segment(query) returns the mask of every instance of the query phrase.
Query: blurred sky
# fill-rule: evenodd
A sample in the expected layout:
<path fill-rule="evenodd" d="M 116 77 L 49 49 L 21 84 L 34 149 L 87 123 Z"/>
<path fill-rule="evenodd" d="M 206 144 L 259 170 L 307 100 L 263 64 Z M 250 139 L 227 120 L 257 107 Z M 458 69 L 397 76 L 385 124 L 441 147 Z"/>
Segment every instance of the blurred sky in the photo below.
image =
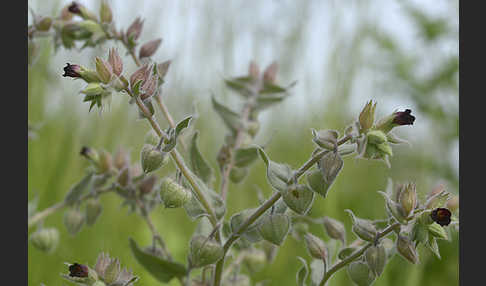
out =
<path fill-rule="evenodd" d="M 357 34 L 362 23 L 372 23 L 381 29 L 390 33 L 399 41 L 402 50 L 421 56 L 421 64 L 417 74 L 424 74 L 433 69 L 436 62 L 451 55 L 458 55 L 458 39 L 445 39 L 437 46 L 426 49 L 408 15 L 404 12 L 403 3 L 411 4 L 429 15 L 447 17 L 449 26 L 458 32 L 458 1 L 415 0 L 411 1 L 355 1 L 351 0 L 307 1 L 280 0 L 266 1 L 163 1 L 155 0 L 133 1 L 117 1 L 111 0 L 117 29 L 126 29 L 136 17 L 141 16 L 146 20 L 140 43 L 159 37 L 163 37 L 163 43 L 154 57 L 158 61 L 172 59 L 172 64 L 166 81 L 164 97 L 177 97 L 180 90 L 191 90 L 198 103 L 208 106 L 210 92 L 217 94 L 223 90 L 222 77 L 245 74 L 249 61 L 253 59 L 264 67 L 274 60 L 278 61 L 281 67 L 280 82 L 289 83 L 296 79 L 298 83 L 293 89 L 293 95 L 278 107 L 278 112 L 291 111 L 295 114 L 306 114 L 314 101 L 324 105 L 334 91 L 333 86 L 339 86 L 340 73 L 329 68 L 331 60 L 346 67 L 346 58 L 333 58 L 336 48 L 348 48 Z M 410 99 L 398 96 L 382 96 L 376 82 L 384 75 L 379 71 L 367 69 L 356 74 L 347 109 L 356 115 L 368 99 L 379 101 L 377 113 L 381 116 L 395 109 L 415 106 Z M 52 73 L 60 73 L 59 67 L 68 62 L 74 62 L 93 67 L 87 55 L 91 53 L 106 56 L 108 49 L 114 45 L 111 41 L 98 50 L 87 49 L 82 52 L 59 50 L 51 64 Z M 62 100 L 66 97 L 66 93 L 76 94 L 83 84 L 78 82 L 79 88 L 74 88 L 71 81 L 57 81 L 51 93 L 52 101 L 46 108 L 55 109 L 63 108 Z M 30 7 L 39 14 L 50 15 L 57 14 L 61 7 L 71 1 L 43 1 L 28 1 Z M 413 133 L 422 137 L 433 127 L 423 121 L 414 127 Z M 450 154 L 451 165 L 458 171 L 458 142 Z M 97 12 L 100 1 L 78 1 Z M 453 97 L 453 101 L 445 103 L 458 112 L 458 97 Z M 127 60 L 126 70 L 135 70 L 134 64 Z M 86 105 L 78 104 L 81 113 L 86 112 Z M 364 60 L 374 62 L 375 58 L 371 57 Z M 262 114 L 262 122 L 269 114 Z M 416 117 L 421 119 L 421 115 L 417 110 Z M 79 100 L 78 96 L 72 96 L 73 100 Z M 411 131 L 404 130 L 405 137 Z M 373 51 L 364 55 L 373 55 Z M 116 100 L 112 108 L 116 108 Z"/>

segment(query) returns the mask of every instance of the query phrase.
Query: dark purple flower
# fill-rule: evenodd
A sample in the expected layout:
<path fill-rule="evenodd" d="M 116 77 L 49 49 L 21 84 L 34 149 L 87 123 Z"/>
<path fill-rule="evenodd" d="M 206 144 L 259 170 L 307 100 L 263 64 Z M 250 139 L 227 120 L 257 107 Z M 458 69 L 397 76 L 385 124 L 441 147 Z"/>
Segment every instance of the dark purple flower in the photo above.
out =
<path fill-rule="evenodd" d="M 410 109 L 406 109 L 405 111 L 395 113 L 395 118 L 393 119 L 393 123 L 400 125 L 413 125 L 415 118 L 411 113 L 412 112 Z"/>
<path fill-rule="evenodd" d="M 66 77 L 71 77 L 78 78 L 82 76 L 80 74 L 81 68 L 79 65 L 72 65 L 68 63 L 67 63 L 66 67 L 63 68 L 64 72 L 63 76 Z"/>
<path fill-rule="evenodd" d="M 88 277 L 88 270 L 89 270 L 87 266 L 81 264 L 75 263 L 69 266 L 69 276 L 74 277 Z"/>
<path fill-rule="evenodd" d="M 432 211 L 430 215 L 432 219 L 433 220 L 437 223 L 442 226 L 446 226 L 450 224 L 451 220 L 451 211 L 445 208 L 437 208 Z"/>
<path fill-rule="evenodd" d="M 80 5 L 76 2 L 74 0 L 70 6 L 69 4 L 68 11 L 74 14 L 80 14 L 81 10 L 80 12 Z"/>

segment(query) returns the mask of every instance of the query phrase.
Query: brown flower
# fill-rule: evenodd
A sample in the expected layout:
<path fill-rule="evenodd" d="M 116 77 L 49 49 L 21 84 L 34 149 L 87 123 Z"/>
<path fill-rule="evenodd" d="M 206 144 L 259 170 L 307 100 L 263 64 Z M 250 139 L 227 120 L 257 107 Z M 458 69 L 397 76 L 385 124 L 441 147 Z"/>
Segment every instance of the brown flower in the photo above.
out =
<path fill-rule="evenodd" d="M 432 211 L 430 215 L 433 220 L 437 223 L 442 226 L 446 226 L 450 224 L 451 220 L 451 211 L 445 208 L 437 208 Z"/>
<path fill-rule="evenodd" d="M 81 68 L 80 66 L 75 64 L 73 65 L 67 63 L 67 66 L 63 68 L 64 72 L 63 77 L 69 77 L 78 78 L 82 76 L 80 74 Z"/>
<path fill-rule="evenodd" d="M 88 267 L 85 265 L 75 263 L 69 266 L 69 276 L 74 277 L 88 277 Z"/>
<path fill-rule="evenodd" d="M 400 125 L 413 125 L 415 118 L 411 113 L 412 112 L 410 109 L 406 109 L 405 111 L 395 113 L 395 118 L 393 119 L 393 123 Z"/>
<path fill-rule="evenodd" d="M 70 12 L 74 14 L 79 14 L 81 13 L 80 8 L 80 4 L 74 1 L 73 1 L 71 5 L 69 5 L 68 10 Z"/>

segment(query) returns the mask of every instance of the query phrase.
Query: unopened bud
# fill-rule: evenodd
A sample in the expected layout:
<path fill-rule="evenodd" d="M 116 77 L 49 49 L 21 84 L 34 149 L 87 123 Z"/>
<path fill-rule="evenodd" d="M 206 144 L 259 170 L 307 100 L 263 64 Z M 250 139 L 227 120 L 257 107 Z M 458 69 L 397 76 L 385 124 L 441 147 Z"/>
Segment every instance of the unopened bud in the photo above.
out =
<path fill-rule="evenodd" d="M 325 260 L 323 261 L 327 260 L 327 251 L 325 243 L 319 238 L 313 235 L 308 233 L 304 237 L 306 244 L 307 249 L 310 256 L 316 259 Z"/>
<path fill-rule="evenodd" d="M 126 167 L 129 166 L 130 160 L 130 155 L 125 149 L 121 148 L 119 148 L 116 153 L 114 159 L 114 166 L 119 170 L 121 170 Z"/>
<path fill-rule="evenodd" d="M 113 72 L 116 76 L 120 76 L 123 70 L 123 62 L 115 48 L 111 48 L 113 49 L 110 49 L 109 54 L 108 61 L 113 70 Z"/>
<path fill-rule="evenodd" d="M 164 163 L 164 157 L 166 157 L 166 153 L 159 150 L 155 147 L 151 145 L 144 145 L 141 152 L 141 162 L 142 168 L 145 173 L 148 173 L 156 170 L 160 168 Z"/>
<path fill-rule="evenodd" d="M 444 190 L 440 191 L 440 192 L 433 195 L 429 197 L 425 203 L 426 210 L 427 209 L 434 209 L 443 207 L 450 198 L 450 193 Z"/>
<path fill-rule="evenodd" d="M 399 222 L 401 223 L 405 223 L 406 221 L 406 216 L 404 211 L 402 208 L 402 206 L 391 199 L 389 194 L 380 191 L 377 193 L 379 193 L 385 198 L 386 204 L 386 209 L 389 215 L 390 215 L 394 218 Z"/>
<path fill-rule="evenodd" d="M 148 67 L 148 65 L 143 65 L 143 66 L 136 70 L 130 77 L 130 85 L 133 89 L 137 82 L 141 80 L 143 82 L 146 80 L 149 74 L 147 73 Z"/>
<path fill-rule="evenodd" d="M 313 129 L 312 131 L 313 137 L 312 141 L 322 148 L 330 150 L 334 150 L 337 146 L 337 141 L 339 134 L 339 132 L 335 130 L 321 130 L 317 131 Z"/>
<path fill-rule="evenodd" d="M 111 8 L 106 0 L 103 0 L 101 3 L 100 9 L 99 14 L 100 12 L 100 18 L 101 22 L 107 23 L 111 23 L 113 17 Z"/>
<path fill-rule="evenodd" d="M 171 62 L 171 60 L 167 60 L 157 65 L 157 71 L 159 78 L 159 83 L 162 84 L 170 66 Z"/>
<path fill-rule="evenodd" d="M 162 42 L 162 39 L 159 38 L 148 42 L 141 46 L 139 53 L 139 58 L 150 57 L 154 54 L 159 47 Z"/>
<path fill-rule="evenodd" d="M 385 133 L 379 130 L 374 130 L 370 131 L 366 134 L 367 138 L 369 144 L 373 144 L 376 145 L 381 144 L 387 142 L 387 137 Z"/>
<path fill-rule="evenodd" d="M 350 215 L 350 216 L 353 221 L 352 231 L 359 237 L 364 240 L 369 241 L 373 241 L 375 240 L 377 231 L 375 226 L 368 220 L 359 218 L 355 216 L 351 210 L 348 209 L 344 211 L 347 211 Z"/>
<path fill-rule="evenodd" d="M 89 96 L 98 95 L 104 92 L 105 91 L 103 87 L 98 83 L 90 83 L 86 86 L 87 87 L 80 92 Z"/>
<path fill-rule="evenodd" d="M 103 208 L 101 204 L 98 199 L 90 198 L 92 199 L 87 200 L 86 203 L 86 210 L 85 208 L 86 214 L 86 224 L 90 226 L 94 224 L 100 215 L 102 211 Z"/>
<path fill-rule="evenodd" d="M 59 240 L 59 233 L 57 229 L 55 228 L 42 228 L 30 235 L 30 240 L 33 246 L 38 249 L 45 252 L 50 253 L 52 253 L 56 248 L 58 244 Z"/>
<path fill-rule="evenodd" d="M 373 126 L 374 120 L 374 115 L 376 107 L 376 102 L 374 103 L 370 100 L 365 106 L 361 112 L 359 116 L 359 121 L 362 131 L 365 131 L 369 129 Z"/>
<path fill-rule="evenodd" d="M 111 171 L 113 167 L 112 157 L 110 153 L 105 150 L 102 150 L 99 155 L 99 165 L 98 172 L 101 173 L 107 173 Z"/>
<path fill-rule="evenodd" d="M 449 199 L 446 204 L 446 208 L 453 212 L 458 209 L 459 209 L 459 197 L 460 196 L 456 195 Z"/>
<path fill-rule="evenodd" d="M 52 24 L 52 18 L 48 17 L 42 17 L 36 24 L 36 29 L 40 31 L 48 31 L 50 28 Z"/>
<path fill-rule="evenodd" d="M 113 70 L 110 64 L 104 60 L 99 57 L 96 57 L 95 60 L 97 73 L 102 82 L 106 84 L 110 82 L 113 76 Z"/>
<path fill-rule="evenodd" d="M 121 170 L 117 178 L 117 182 L 120 186 L 125 187 L 130 183 L 131 179 L 131 174 L 130 169 L 128 166 Z"/>
<path fill-rule="evenodd" d="M 266 240 L 276 245 L 281 245 L 285 239 L 290 229 L 290 219 L 287 215 L 283 214 L 273 213 L 275 214 L 270 214 L 264 217 L 259 225 L 258 230 L 261 236 Z"/>
<path fill-rule="evenodd" d="M 303 215 L 309 211 L 312 206 L 314 199 L 314 192 L 305 185 L 296 185 L 290 187 L 282 196 L 283 200 L 288 207 L 297 213 Z"/>
<path fill-rule="evenodd" d="M 441 226 L 446 226 L 450 224 L 451 220 L 451 211 L 445 208 L 436 208 L 438 209 L 434 209 L 431 213 L 430 216 L 435 222 Z"/>
<path fill-rule="evenodd" d="M 412 112 L 409 108 L 404 111 L 400 112 L 395 112 L 388 116 L 378 121 L 376 125 L 376 129 L 383 131 L 384 133 L 388 133 L 389 132 L 395 127 L 403 125 L 413 125 L 415 118 L 411 113 Z"/>
<path fill-rule="evenodd" d="M 191 191 L 185 188 L 170 178 L 167 178 L 162 181 L 160 188 L 160 196 L 166 208 L 177 208 L 182 206 L 191 199 L 192 195 Z"/>
<path fill-rule="evenodd" d="M 215 263 L 222 258 L 224 253 L 223 248 L 219 243 L 212 239 L 201 235 L 197 235 L 192 238 L 190 244 L 189 263 L 191 267 L 197 268 Z"/>
<path fill-rule="evenodd" d="M 253 61 L 251 61 L 249 65 L 248 75 L 254 80 L 258 79 L 260 74 L 259 66 Z"/>
<path fill-rule="evenodd" d="M 399 254 L 413 264 L 417 264 L 419 261 L 418 254 L 411 240 L 407 237 L 400 234 L 399 234 L 397 239 L 396 242 L 396 248 Z"/>
<path fill-rule="evenodd" d="M 143 83 L 141 86 L 141 93 L 140 97 L 143 101 L 150 97 L 154 95 L 158 85 L 157 80 L 158 82 L 158 75 L 154 74 L 151 73 Z M 149 69 L 152 70 L 152 68 Z"/>
<path fill-rule="evenodd" d="M 398 202 L 401 206 L 402 211 L 406 218 L 410 217 L 415 209 L 417 205 L 417 197 L 415 184 L 411 183 L 408 183 L 400 193 L 399 201 Z"/>
<path fill-rule="evenodd" d="M 276 62 L 272 62 L 265 70 L 263 75 L 263 79 L 265 82 L 274 83 L 275 81 L 276 76 L 278 68 L 278 64 Z"/>
<path fill-rule="evenodd" d="M 339 221 L 329 217 L 324 217 L 323 222 L 324 227 L 329 237 L 333 239 L 340 240 L 343 244 L 344 246 L 345 242 L 345 238 L 346 234 L 345 228 L 343 223 Z"/>
<path fill-rule="evenodd" d="M 349 264 L 347 268 L 347 272 L 352 281 L 358 285 L 359 286 L 368 286 L 372 284 L 375 279 L 375 276 L 373 272 L 370 268 L 365 262 L 361 261 L 354 261 Z"/>
<path fill-rule="evenodd" d="M 157 178 L 157 177 L 152 175 L 145 178 L 139 183 L 138 188 L 140 192 L 141 195 L 145 195 L 151 193 L 155 185 Z"/>
<path fill-rule="evenodd" d="M 104 271 L 103 280 L 106 284 L 110 285 L 116 281 L 117 281 L 120 274 L 120 264 L 119 260 L 115 258 L 116 259 L 111 259 L 111 261 Z"/>
<path fill-rule="evenodd" d="M 127 38 L 132 38 L 133 40 L 137 40 L 139 37 L 141 33 L 143 26 L 144 21 L 139 17 L 134 20 L 134 21 L 129 27 L 127 30 L 126 34 Z"/>
<path fill-rule="evenodd" d="M 386 250 L 385 249 L 383 245 L 380 244 L 376 246 L 373 245 L 366 250 L 364 254 L 364 256 L 365 260 L 373 273 L 377 276 L 381 275 L 383 271 L 386 264 L 387 258 Z"/>
<path fill-rule="evenodd" d="M 85 217 L 83 213 L 76 209 L 70 209 L 65 212 L 64 219 L 64 224 L 67 230 L 70 234 L 74 236 L 75 235 L 80 231 L 85 221 Z"/>

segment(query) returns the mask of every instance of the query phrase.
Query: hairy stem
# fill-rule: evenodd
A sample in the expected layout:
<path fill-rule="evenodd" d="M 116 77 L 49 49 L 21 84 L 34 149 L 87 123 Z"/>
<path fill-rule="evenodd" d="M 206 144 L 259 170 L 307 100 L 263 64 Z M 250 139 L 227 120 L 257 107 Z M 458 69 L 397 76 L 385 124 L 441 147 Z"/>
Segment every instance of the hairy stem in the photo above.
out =
<path fill-rule="evenodd" d="M 338 263 L 331 267 L 324 275 L 319 285 L 320 286 L 324 286 L 325 284 L 335 272 L 344 267 L 358 258 L 371 246 L 373 245 L 373 242 L 370 242 L 354 253 Z M 396 223 L 389 226 L 381 232 L 377 233 L 376 239 L 382 238 L 388 234 L 401 224 L 397 223 Z"/>
<path fill-rule="evenodd" d="M 216 265 L 214 282 L 213 286 L 219 286 L 221 283 L 221 278 L 226 254 L 232 245 L 249 226 L 253 223 L 280 199 L 281 195 L 281 192 L 276 192 L 266 201 L 245 221 L 240 226 L 228 239 L 223 246 L 224 250 L 224 254 L 222 258 L 218 261 Z M 330 151 L 325 150 L 320 152 L 312 157 L 299 168 L 290 181 L 296 181 L 321 158 Z M 337 144 L 341 145 L 348 141 L 351 137 L 346 136 L 339 140 Z"/>

